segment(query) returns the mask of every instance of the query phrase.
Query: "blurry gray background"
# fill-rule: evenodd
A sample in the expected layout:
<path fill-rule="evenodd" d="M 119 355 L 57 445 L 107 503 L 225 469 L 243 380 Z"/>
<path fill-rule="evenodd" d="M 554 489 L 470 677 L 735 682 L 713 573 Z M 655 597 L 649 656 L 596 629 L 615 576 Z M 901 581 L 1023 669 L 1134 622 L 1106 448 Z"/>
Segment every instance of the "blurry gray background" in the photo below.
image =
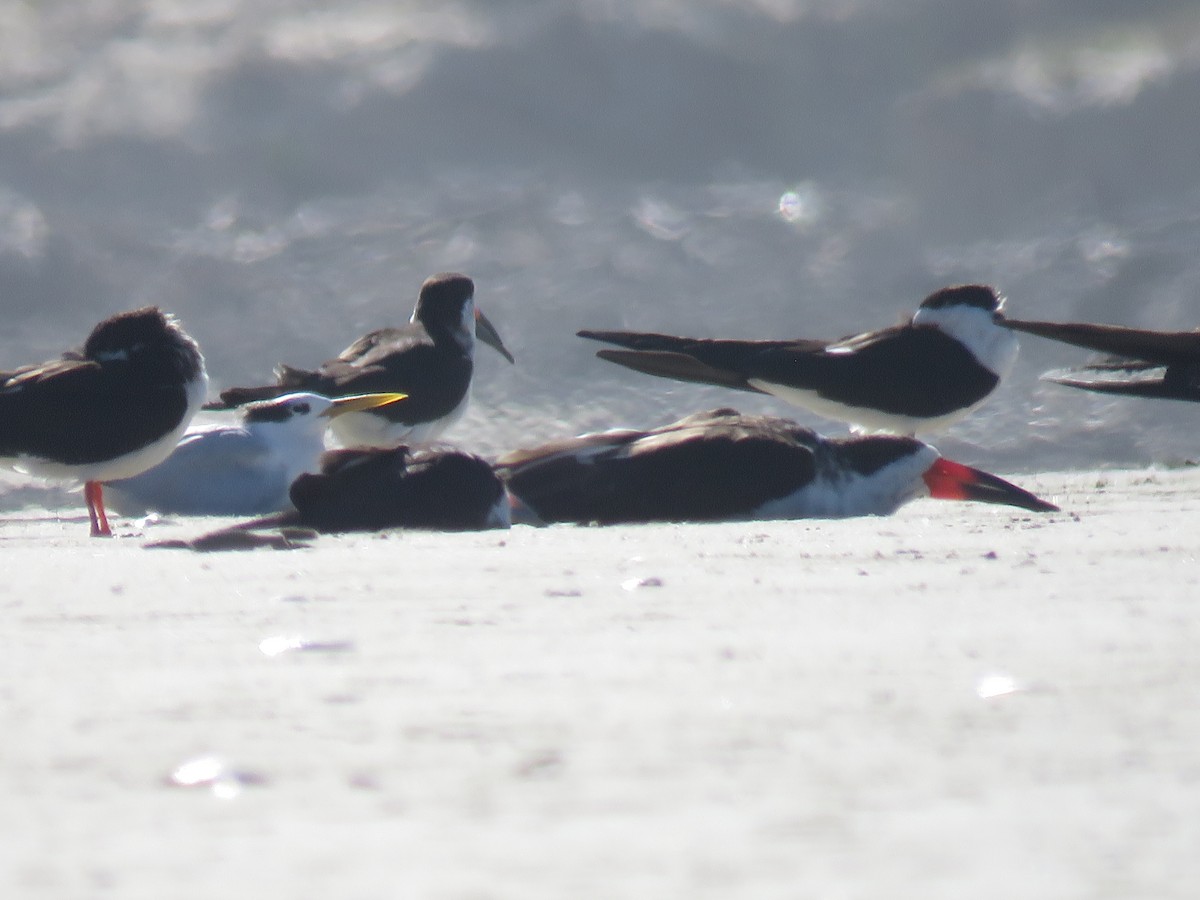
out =
<path fill-rule="evenodd" d="M 479 301 L 519 360 L 516 368 L 482 348 L 471 416 L 446 437 L 474 450 L 497 451 L 588 428 L 654 424 L 718 403 L 794 416 L 833 433 L 843 430 L 772 400 L 649 379 L 597 361 L 575 329 L 625 327 L 724 337 L 834 337 L 896 322 L 937 286 L 966 280 L 996 283 L 1016 317 L 1101 321 L 1164 329 L 1200 327 L 1200 3 L 1112 0 L 463 0 L 370 0 L 327 5 L 289 0 L 95 0 L 0 3 L 0 367 L 39 360 L 80 342 L 98 318 L 151 302 L 177 313 L 205 350 L 215 387 L 263 381 L 276 362 L 316 365 L 368 329 L 406 321 L 422 278 L 442 269 L 473 275 Z M 1039 371 L 1084 360 L 1087 353 L 1025 337 L 1017 372 L 979 413 L 936 442 L 959 459 L 1004 470 L 1177 461 L 1200 454 L 1200 406 L 1105 399 L 1036 382 Z"/>

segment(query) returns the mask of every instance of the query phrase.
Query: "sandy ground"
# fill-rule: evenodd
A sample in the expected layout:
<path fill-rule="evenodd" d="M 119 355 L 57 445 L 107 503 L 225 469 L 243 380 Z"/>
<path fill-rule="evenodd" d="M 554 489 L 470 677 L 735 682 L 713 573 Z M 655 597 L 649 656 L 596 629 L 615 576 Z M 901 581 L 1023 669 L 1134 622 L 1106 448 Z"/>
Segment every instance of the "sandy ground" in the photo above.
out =
<path fill-rule="evenodd" d="M 1195 898 L 1200 890 L 1200 470 L 1023 476 L 1016 481 L 1062 503 L 1064 513 L 1040 516 L 984 506 L 918 501 L 890 519 L 669 527 L 515 529 L 507 533 L 323 538 L 310 550 L 209 554 L 147 550 L 133 522 L 113 541 L 88 540 L 81 508 L 6 512 L 0 522 L 4 635 L 0 669 L 0 896 L 15 898 L 615 898 Z M 213 522 L 192 520 L 146 528 L 151 538 L 195 534 Z"/>

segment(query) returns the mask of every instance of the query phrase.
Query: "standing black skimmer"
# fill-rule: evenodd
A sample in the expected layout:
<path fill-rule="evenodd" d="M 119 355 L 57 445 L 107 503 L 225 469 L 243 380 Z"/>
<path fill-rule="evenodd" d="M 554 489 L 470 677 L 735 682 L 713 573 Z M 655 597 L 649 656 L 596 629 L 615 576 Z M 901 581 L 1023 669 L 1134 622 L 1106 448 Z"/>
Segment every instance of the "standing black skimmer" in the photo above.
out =
<path fill-rule="evenodd" d="M 598 357 L 653 375 L 773 395 L 825 417 L 845 421 L 867 430 L 906 434 L 944 429 L 979 406 L 1012 368 L 1019 346 L 1014 334 L 998 326 L 1004 301 L 993 288 L 983 285 L 963 285 L 944 288 L 926 297 L 908 323 L 833 341 L 801 339 L 759 341 L 685 338 L 661 334 L 618 331 L 579 331 L 579 336 L 617 345 L 626 349 L 597 351 Z"/>
<path fill-rule="evenodd" d="M 93 329 L 80 352 L 68 352 L 59 359 L 0 373 L 0 461 L 22 472 L 52 479 L 82 481 L 93 536 L 111 536 L 103 501 L 101 481 L 129 477 L 159 463 L 170 454 L 204 400 L 208 381 L 198 344 L 172 319 L 153 306 L 106 318 Z"/>
<path fill-rule="evenodd" d="M 162 463 L 131 478 L 105 483 L 108 505 L 124 515 L 143 515 L 150 511 L 190 515 L 264 515 L 289 508 L 288 489 L 300 474 L 318 471 L 327 426 L 338 416 L 391 404 L 406 398 L 398 393 L 354 395 L 333 399 L 310 393 L 291 393 L 271 400 L 252 402 L 243 407 L 240 424 L 205 424 L 191 426 L 173 452 Z"/>
<path fill-rule="evenodd" d="M 1041 378 L 1053 382 L 1091 391 L 1132 396 L 1200 402 L 1200 331 L 1159 332 L 1102 324 L 1006 320 L 1004 324 L 1011 329 L 1055 340 L 1110 355 L 1105 360 L 1078 367 L 1047 372 Z"/>
<path fill-rule="evenodd" d="M 344 449 L 327 452 L 322 458 L 320 473 L 300 475 L 289 489 L 293 510 L 230 526 L 189 541 L 168 540 L 146 545 L 155 548 L 207 550 L 244 549 L 259 546 L 294 546 L 285 533 L 303 528 L 323 533 L 367 532 L 398 528 L 457 531 L 509 528 L 510 506 L 503 482 L 484 459 L 461 451 L 428 447 L 410 448 L 402 446 L 390 449 Z M 282 543 L 278 537 L 260 538 L 254 532 L 279 529 L 285 532 Z"/>
<path fill-rule="evenodd" d="M 342 445 L 387 448 L 406 443 L 425 443 L 434 439 L 465 414 L 473 372 L 476 338 L 495 349 L 511 362 L 515 362 L 489 320 L 475 307 L 473 281 L 463 274 L 445 273 L 429 277 L 422 286 L 410 323 L 402 327 L 381 329 L 361 337 L 337 356 L 311 371 L 283 365 L 276 369 L 277 384 L 255 388 L 234 388 L 221 392 L 221 402 L 205 408 L 228 408 L 301 390 L 330 397 L 370 393 L 391 392 L 407 394 L 406 402 L 338 417 L 331 427 Z"/>
<path fill-rule="evenodd" d="M 941 457 L 934 448 L 912 437 L 876 435 L 829 440 L 789 420 L 771 417 L 744 416 L 729 408 L 697 414 L 652 431 L 620 430 L 585 435 L 504 456 L 495 464 L 514 498 L 516 521 L 614 523 L 825 518 L 890 514 L 905 503 L 922 496 L 1003 504 L 1033 511 L 1053 511 L 1058 508 L 997 477 Z"/>

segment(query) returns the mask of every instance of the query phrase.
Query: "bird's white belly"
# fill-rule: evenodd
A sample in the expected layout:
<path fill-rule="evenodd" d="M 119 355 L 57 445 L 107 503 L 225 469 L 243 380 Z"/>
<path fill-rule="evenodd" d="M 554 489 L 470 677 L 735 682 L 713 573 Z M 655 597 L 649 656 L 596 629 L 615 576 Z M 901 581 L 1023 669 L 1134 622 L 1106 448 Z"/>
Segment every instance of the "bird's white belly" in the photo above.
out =
<path fill-rule="evenodd" d="M 138 450 L 117 458 L 85 464 L 68 464 L 26 456 L 18 457 L 14 465 L 17 470 L 28 474 L 52 480 L 87 482 L 113 480 L 131 477 L 157 465 L 167 458 L 181 436 L 183 429 L 179 429 Z"/>
<path fill-rule="evenodd" d="M 80 464 L 65 463 L 24 455 L 17 457 L 9 463 L 16 471 L 53 480 L 86 482 L 116 480 L 132 477 L 157 465 L 167 458 L 178 444 L 205 398 L 208 384 L 207 375 L 203 375 L 189 386 L 187 408 L 179 423 L 172 431 L 139 449 L 112 459 Z"/>
<path fill-rule="evenodd" d="M 921 494 L 920 481 L 915 486 L 874 485 L 867 479 L 848 478 L 811 484 L 786 496 L 765 503 L 755 512 L 755 518 L 763 520 L 787 520 L 807 518 L 840 518 L 871 515 L 889 515 L 909 500 Z"/>
<path fill-rule="evenodd" d="M 852 423 L 859 430 L 884 432 L 907 435 L 911 435 L 917 432 L 932 432 L 944 429 L 965 417 L 984 401 L 958 409 L 938 417 L 916 417 L 882 411 L 865 407 L 851 406 L 820 396 L 817 392 L 773 383 L 759 379 L 747 379 L 751 385 L 793 405 L 807 409 L 823 417 L 838 421 Z"/>
<path fill-rule="evenodd" d="M 767 502 L 756 511 L 756 519 L 835 518 L 871 515 L 890 515 L 910 500 L 929 494 L 921 475 L 938 458 L 933 448 L 927 447 L 919 452 L 867 475 L 858 474 L 838 467 L 827 466 L 819 468 L 817 475 L 812 481 L 790 494 Z"/>
<path fill-rule="evenodd" d="M 469 391 L 449 414 L 441 418 L 422 423 L 408 424 L 391 421 L 384 416 L 370 411 L 348 413 L 338 416 L 332 421 L 330 429 L 338 444 L 343 447 L 364 447 L 390 449 L 401 445 L 422 444 L 434 441 L 447 429 L 456 423 L 464 416 L 469 403 Z"/>

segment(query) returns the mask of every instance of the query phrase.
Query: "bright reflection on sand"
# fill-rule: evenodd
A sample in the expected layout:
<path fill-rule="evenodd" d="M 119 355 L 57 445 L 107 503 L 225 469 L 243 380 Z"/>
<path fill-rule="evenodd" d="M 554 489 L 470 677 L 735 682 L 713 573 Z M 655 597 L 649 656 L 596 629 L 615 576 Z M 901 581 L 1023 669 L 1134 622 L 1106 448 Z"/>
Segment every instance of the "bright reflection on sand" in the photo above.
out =
<path fill-rule="evenodd" d="M 272 657 L 291 651 L 302 649 L 306 642 L 301 636 L 274 636 L 260 642 L 259 649 L 265 656 Z"/>
<path fill-rule="evenodd" d="M 982 699 L 990 699 L 1011 694 L 1020 689 L 1015 680 L 1010 676 L 1002 674 L 991 674 L 980 679 L 976 686 L 976 693 Z"/>
<path fill-rule="evenodd" d="M 169 776 L 168 781 L 175 786 L 191 788 L 198 787 L 209 787 L 218 799 L 232 799 L 241 793 L 243 784 L 254 780 L 229 769 L 220 759 L 214 756 L 205 756 L 190 760 L 177 767 Z"/>
<path fill-rule="evenodd" d="M 654 576 L 648 577 L 637 577 L 627 579 L 621 582 L 622 589 L 628 592 L 632 592 L 647 587 L 660 587 L 664 585 L 662 579 Z"/>
<path fill-rule="evenodd" d="M 187 761 L 175 769 L 171 776 L 172 782 L 181 786 L 188 787 L 208 783 L 218 777 L 224 769 L 224 764 L 215 756 L 206 756 Z"/>
<path fill-rule="evenodd" d="M 322 641 L 310 640 L 301 636 L 293 635 L 280 635 L 267 638 L 261 641 L 259 645 L 260 652 L 269 657 L 275 657 L 286 653 L 300 651 L 313 651 L 336 652 L 347 651 L 353 649 L 353 644 L 348 641 Z"/>

